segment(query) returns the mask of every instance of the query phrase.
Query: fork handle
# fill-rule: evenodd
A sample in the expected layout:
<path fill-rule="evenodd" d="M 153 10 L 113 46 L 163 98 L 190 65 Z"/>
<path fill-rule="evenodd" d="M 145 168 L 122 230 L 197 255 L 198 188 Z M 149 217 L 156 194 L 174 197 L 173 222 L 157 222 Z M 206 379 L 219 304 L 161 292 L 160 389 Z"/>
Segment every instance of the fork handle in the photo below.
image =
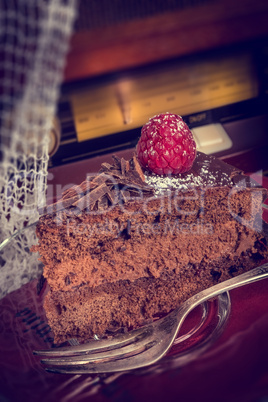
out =
<path fill-rule="evenodd" d="M 174 310 L 168 315 L 169 319 L 165 321 L 164 329 L 166 332 L 166 328 L 174 328 L 172 340 L 170 344 L 172 344 L 176 337 L 179 330 L 187 315 L 196 307 L 202 303 L 222 293 L 227 292 L 231 290 L 263 279 L 268 277 L 268 262 L 258 267 L 247 272 L 206 289 L 193 296 L 188 299 L 183 303 L 178 308 Z"/>
<path fill-rule="evenodd" d="M 201 303 L 220 294 L 231 290 L 235 288 L 243 286 L 263 279 L 268 276 L 268 262 L 262 265 L 238 276 L 227 280 L 221 283 L 215 285 L 209 288 L 204 290 L 188 299 L 183 305 L 188 310 L 191 305 L 191 310 Z"/>

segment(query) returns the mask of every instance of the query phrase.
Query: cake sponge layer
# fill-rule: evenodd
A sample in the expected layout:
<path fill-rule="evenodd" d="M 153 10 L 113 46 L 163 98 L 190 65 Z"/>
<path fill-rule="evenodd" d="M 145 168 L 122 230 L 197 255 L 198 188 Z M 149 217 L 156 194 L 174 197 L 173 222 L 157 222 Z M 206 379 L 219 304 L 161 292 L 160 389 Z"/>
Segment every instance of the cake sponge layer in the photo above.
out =
<path fill-rule="evenodd" d="M 55 342 L 61 342 L 75 337 L 82 341 L 96 335 L 101 336 L 119 328 L 130 329 L 143 324 L 157 315 L 167 313 L 195 293 L 259 265 L 268 257 L 266 236 L 263 231 L 262 210 L 261 204 L 268 192 L 240 171 L 211 156 L 198 153 L 190 172 L 172 177 L 161 177 L 142 172 L 135 155 L 129 162 L 114 156 L 114 164 L 103 163 L 99 174 L 88 177 L 86 181 L 64 192 L 60 201 L 47 207 L 36 228 L 39 244 L 31 249 L 39 252 L 44 266 L 44 275 L 47 279 L 50 289 L 44 305 L 49 323 L 55 335 Z"/>
<path fill-rule="evenodd" d="M 145 210 L 143 201 L 131 201 L 123 210 L 117 206 L 113 210 L 98 215 L 83 213 L 78 216 L 69 214 L 68 210 L 56 215 L 41 217 L 37 230 L 39 245 L 35 247 L 40 253 L 44 266 L 44 274 L 52 290 L 74 290 L 79 286 L 84 285 L 96 287 L 106 282 L 113 282 L 126 279 L 133 281 L 141 277 L 159 277 L 162 271 L 176 271 L 189 264 L 197 264 L 211 259 L 215 260 L 225 254 L 237 254 L 242 252 L 244 247 L 252 247 L 252 237 L 262 229 L 261 210 L 261 202 L 263 198 L 263 189 L 256 188 L 252 191 L 246 188 L 232 194 L 229 187 L 207 189 L 204 193 L 200 190 L 186 193 L 178 199 L 166 197 L 162 199 L 155 198 L 147 202 Z M 247 236 L 248 246 L 245 240 Z"/>
<path fill-rule="evenodd" d="M 56 344 L 76 337 L 80 342 L 91 338 L 95 334 L 99 336 L 108 335 L 119 329 L 132 329 L 149 322 L 159 315 L 167 313 L 178 306 L 187 299 L 198 292 L 215 284 L 240 274 L 259 265 L 263 255 L 262 251 L 255 252 L 249 251 L 233 259 L 223 257 L 217 264 L 201 264 L 197 266 L 193 265 L 183 272 L 162 273 L 159 278 L 148 277 L 139 279 L 133 282 L 126 280 L 108 284 L 104 284 L 94 288 L 83 286 L 75 291 L 63 292 L 49 292 L 46 297 L 44 305 L 49 324 L 53 330 Z"/>

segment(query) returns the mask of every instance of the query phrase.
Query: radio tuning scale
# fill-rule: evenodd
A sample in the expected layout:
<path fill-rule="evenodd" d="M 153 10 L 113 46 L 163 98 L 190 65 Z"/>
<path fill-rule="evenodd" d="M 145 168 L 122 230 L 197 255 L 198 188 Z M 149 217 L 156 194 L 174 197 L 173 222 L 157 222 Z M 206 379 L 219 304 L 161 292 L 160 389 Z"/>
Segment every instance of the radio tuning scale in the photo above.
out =
<path fill-rule="evenodd" d="M 142 126 L 152 116 L 162 112 L 172 112 L 183 116 L 193 114 L 256 97 L 259 91 L 258 78 L 252 60 L 251 54 L 245 52 L 237 55 L 224 56 L 195 62 L 185 61 L 148 71 L 140 72 L 91 87 L 86 87 L 71 94 L 69 100 L 71 104 L 78 142 L 94 138 L 125 131 Z"/>

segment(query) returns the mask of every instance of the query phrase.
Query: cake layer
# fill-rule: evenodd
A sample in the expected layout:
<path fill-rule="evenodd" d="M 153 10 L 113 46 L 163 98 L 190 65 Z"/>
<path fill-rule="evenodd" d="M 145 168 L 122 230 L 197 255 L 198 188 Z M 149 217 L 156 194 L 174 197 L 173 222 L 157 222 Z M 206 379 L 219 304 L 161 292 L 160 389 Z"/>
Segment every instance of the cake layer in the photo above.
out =
<path fill-rule="evenodd" d="M 83 183 L 64 192 L 60 201 L 46 209 L 37 226 L 38 245 L 33 247 L 33 251 L 38 251 L 44 264 L 44 275 L 47 279 L 50 289 L 44 305 L 49 323 L 55 335 L 55 342 L 61 342 L 70 338 L 87 339 L 94 334 L 101 336 L 108 330 L 136 327 L 160 314 L 165 313 L 176 307 L 184 300 L 203 289 L 259 265 L 268 257 L 266 237 L 263 233 L 262 209 L 261 205 L 268 192 L 236 169 L 211 156 L 198 153 L 192 168 L 189 172 L 175 177 L 160 177 L 142 172 L 135 156 L 131 161 L 115 158 L 114 166 L 104 163 L 99 174 L 91 176 Z"/>
<path fill-rule="evenodd" d="M 134 227 L 127 238 L 123 237 L 115 237 L 101 240 L 99 235 L 99 245 L 88 252 L 82 253 L 74 258 L 70 258 L 69 252 L 62 261 L 54 265 L 45 265 L 44 274 L 52 290 L 75 290 L 80 286 L 85 285 L 93 287 L 106 283 L 111 283 L 120 280 L 134 281 L 140 278 L 152 277 L 159 278 L 162 272 L 169 273 L 186 270 L 193 265 L 197 266 L 202 263 L 220 260 L 222 256 L 233 258 L 253 247 L 259 241 L 265 241 L 262 234 L 257 234 L 254 230 L 245 227 L 234 220 L 224 223 L 217 222 L 211 224 L 200 221 L 189 225 L 166 221 L 158 231 L 149 225 L 143 228 L 143 234 L 133 235 Z"/>
<path fill-rule="evenodd" d="M 229 278 L 240 274 L 260 264 L 263 258 L 267 256 L 266 246 L 259 241 L 256 246 L 233 258 L 223 256 L 216 262 L 203 262 L 197 265 L 193 264 L 186 269 L 179 272 L 165 273 L 163 272 L 159 278 L 150 277 L 142 278 L 132 282 L 127 280 L 104 284 L 94 288 L 83 286 L 74 291 L 64 292 L 49 292 L 46 297 L 44 305 L 49 324 L 53 330 L 56 344 L 72 338 L 76 338 L 81 341 L 87 340 L 95 334 L 101 337 L 120 328 L 131 329 L 142 325 L 157 316 L 168 312 L 175 308 L 188 298 L 202 290 Z"/>
<path fill-rule="evenodd" d="M 256 187 L 252 189 L 246 188 L 236 191 L 228 186 L 208 188 L 204 193 L 200 190 L 196 190 L 194 194 L 190 191 L 172 199 L 166 196 L 146 200 L 146 209 L 143 201 L 131 201 L 121 207 L 117 205 L 110 211 L 100 214 L 92 214 L 84 211 L 78 217 L 68 210 L 62 211 L 56 215 L 48 215 L 41 218 L 37 228 L 37 234 L 40 240 L 37 248 L 41 255 L 41 259 L 45 266 L 43 275 L 48 278 L 49 285 L 55 290 L 69 290 L 85 283 L 91 286 L 97 286 L 105 281 L 112 282 L 122 279 L 134 280 L 151 275 L 157 277 L 169 266 L 171 271 L 184 264 L 201 262 L 203 253 L 196 253 L 196 258 L 192 262 L 191 249 L 193 244 L 202 246 L 206 255 L 208 249 L 217 250 L 220 255 L 228 249 L 233 253 L 234 247 L 229 242 L 241 235 L 242 232 L 261 231 L 262 227 L 261 212 L 261 202 L 264 196 L 264 190 Z M 166 261 L 169 256 L 169 263 L 161 264 L 161 254 Z"/>

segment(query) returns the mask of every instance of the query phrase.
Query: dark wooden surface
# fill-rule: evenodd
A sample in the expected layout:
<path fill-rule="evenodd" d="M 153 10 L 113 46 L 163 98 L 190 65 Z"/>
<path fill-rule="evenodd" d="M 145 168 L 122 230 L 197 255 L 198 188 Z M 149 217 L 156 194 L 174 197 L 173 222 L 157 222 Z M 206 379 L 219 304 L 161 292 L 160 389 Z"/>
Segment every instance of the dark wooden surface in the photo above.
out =
<path fill-rule="evenodd" d="M 70 81 L 87 77 L 91 77 L 144 65 L 151 63 L 222 47 L 268 36 L 268 0 L 219 0 L 211 4 L 205 4 L 185 9 L 121 23 L 110 27 L 77 32 L 72 38 L 70 51 L 67 60 L 65 72 L 65 81 Z"/>

